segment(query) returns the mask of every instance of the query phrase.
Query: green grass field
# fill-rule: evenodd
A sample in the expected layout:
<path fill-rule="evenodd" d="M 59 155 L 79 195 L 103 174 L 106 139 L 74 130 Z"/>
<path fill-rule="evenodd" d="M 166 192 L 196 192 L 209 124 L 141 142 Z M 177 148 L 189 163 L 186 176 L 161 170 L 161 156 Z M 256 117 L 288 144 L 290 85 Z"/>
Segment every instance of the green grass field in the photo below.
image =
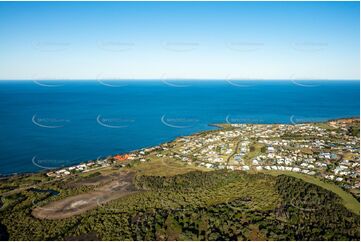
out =
<path fill-rule="evenodd" d="M 130 168 L 127 168 L 132 171 L 136 171 L 138 175 L 157 176 L 173 176 L 178 174 L 182 174 L 193 171 L 210 171 L 210 169 L 205 168 L 197 167 L 193 165 L 188 165 L 183 162 L 172 160 L 172 159 L 153 156 L 150 156 L 150 161 L 142 163 L 137 164 Z"/>
<path fill-rule="evenodd" d="M 250 145 L 251 149 L 253 146 L 254 150 L 252 150 L 248 153 L 245 155 L 244 159 L 248 165 L 250 165 L 252 161 L 253 158 L 261 154 L 262 153 L 261 150 L 264 146 L 263 144 L 259 143 L 254 143 Z"/>

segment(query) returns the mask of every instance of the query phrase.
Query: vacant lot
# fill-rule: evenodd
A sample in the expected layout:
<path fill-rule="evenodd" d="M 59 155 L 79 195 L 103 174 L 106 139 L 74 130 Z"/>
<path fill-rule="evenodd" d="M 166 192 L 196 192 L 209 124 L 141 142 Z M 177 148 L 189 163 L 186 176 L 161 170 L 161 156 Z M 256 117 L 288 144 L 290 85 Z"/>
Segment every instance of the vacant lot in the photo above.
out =
<path fill-rule="evenodd" d="M 64 187 L 67 188 L 74 188 L 84 186 L 99 186 L 99 185 L 108 183 L 113 180 L 117 178 L 118 174 L 111 174 L 107 175 L 100 175 L 87 177 L 78 179 L 78 180 L 68 182 Z"/>
<path fill-rule="evenodd" d="M 150 161 L 138 164 L 130 169 L 140 175 L 157 176 L 173 176 L 179 174 L 184 174 L 193 171 L 209 171 L 209 169 L 193 166 L 195 165 L 187 165 L 186 163 L 169 158 L 163 158 L 154 156 L 150 156 Z"/>
<path fill-rule="evenodd" d="M 44 219 L 61 219 L 70 217 L 76 215 L 78 215 L 84 212 L 95 208 L 100 205 L 127 195 L 137 192 L 133 184 L 133 178 L 134 174 L 130 172 L 122 172 L 117 175 L 113 180 L 108 183 L 90 192 L 73 196 L 57 201 L 52 202 L 44 206 L 35 208 L 32 212 L 32 215 L 37 218 Z"/>

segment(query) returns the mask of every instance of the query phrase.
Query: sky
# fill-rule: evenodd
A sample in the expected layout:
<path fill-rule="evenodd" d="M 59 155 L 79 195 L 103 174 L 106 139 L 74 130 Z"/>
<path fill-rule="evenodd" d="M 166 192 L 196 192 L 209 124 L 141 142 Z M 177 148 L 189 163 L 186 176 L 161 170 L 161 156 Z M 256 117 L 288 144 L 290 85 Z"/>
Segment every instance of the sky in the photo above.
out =
<path fill-rule="evenodd" d="M 187 79 L 291 79 L 359 79 L 360 69 L 360 29 L 359 2 L 0 2 L 0 80 L 50 79 L 153 79 L 170 78 Z"/>

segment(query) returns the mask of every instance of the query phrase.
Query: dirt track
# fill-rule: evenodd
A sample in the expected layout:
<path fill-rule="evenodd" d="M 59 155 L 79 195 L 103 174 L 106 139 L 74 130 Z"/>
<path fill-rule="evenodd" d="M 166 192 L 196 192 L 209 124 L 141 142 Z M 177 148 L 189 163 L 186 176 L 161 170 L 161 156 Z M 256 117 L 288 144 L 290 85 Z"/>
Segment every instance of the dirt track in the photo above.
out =
<path fill-rule="evenodd" d="M 44 206 L 35 208 L 32 212 L 32 215 L 37 218 L 44 219 L 61 219 L 70 217 L 76 215 L 78 215 L 84 212 L 95 208 L 100 205 L 108 202 L 112 200 L 117 199 L 130 194 L 137 192 L 132 182 L 134 173 L 125 172 L 121 172 L 116 178 L 116 179 L 90 192 L 73 196 L 57 201 L 52 202 Z"/>

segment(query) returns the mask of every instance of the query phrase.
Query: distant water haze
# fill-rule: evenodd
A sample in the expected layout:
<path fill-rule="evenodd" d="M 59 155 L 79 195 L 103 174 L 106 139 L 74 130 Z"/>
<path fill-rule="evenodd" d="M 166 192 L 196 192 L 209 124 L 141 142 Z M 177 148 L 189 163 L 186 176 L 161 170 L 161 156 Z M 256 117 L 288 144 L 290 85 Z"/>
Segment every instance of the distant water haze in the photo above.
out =
<path fill-rule="evenodd" d="M 127 152 L 173 140 L 177 137 L 216 128 L 208 125 L 214 123 L 278 123 L 293 124 L 314 121 L 322 121 L 338 118 L 359 116 L 360 104 L 359 81 L 239 81 L 235 80 L 215 81 L 177 81 L 171 80 L 131 81 L 114 82 L 105 79 L 101 81 L 48 81 L 44 80 L 21 82 L 0 82 L 0 109 L 1 113 L 0 126 L 0 175 L 25 172 L 31 172 L 70 165 L 104 156 Z"/>

